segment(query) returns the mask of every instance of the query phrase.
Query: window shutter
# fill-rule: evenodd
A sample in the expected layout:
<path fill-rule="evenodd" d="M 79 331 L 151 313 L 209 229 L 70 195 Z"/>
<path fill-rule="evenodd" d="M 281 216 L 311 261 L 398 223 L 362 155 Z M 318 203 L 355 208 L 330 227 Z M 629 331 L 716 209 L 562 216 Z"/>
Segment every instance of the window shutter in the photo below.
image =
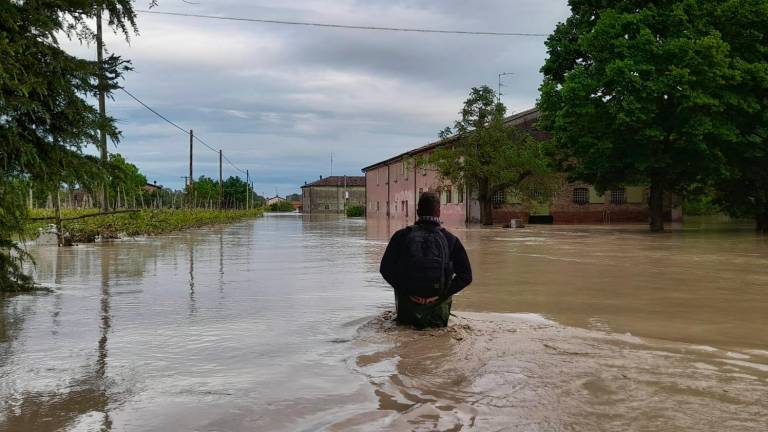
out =
<path fill-rule="evenodd" d="M 601 204 L 605 203 L 605 193 L 601 194 L 598 194 L 598 193 L 594 187 L 590 187 L 589 192 L 589 202 L 595 204 Z"/>

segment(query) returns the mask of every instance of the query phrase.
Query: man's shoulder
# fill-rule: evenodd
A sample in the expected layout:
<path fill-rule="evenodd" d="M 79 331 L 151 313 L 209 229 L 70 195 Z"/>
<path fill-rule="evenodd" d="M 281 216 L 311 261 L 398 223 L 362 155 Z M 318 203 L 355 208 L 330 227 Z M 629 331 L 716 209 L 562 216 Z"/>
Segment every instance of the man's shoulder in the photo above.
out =
<path fill-rule="evenodd" d="M 447 238 L 451 240 L 456 240 L 459 239 L 448 230 L 449 229 L 444 228 L 440 228 L 440 230 L 446 237 Z"/>
<path fill-rule="evenodd" d="M 406 227 L 398 230 L 392 235 L 391 240 L 399 239 L 400 238 L 404 237 L 407 233 L 411 231 L 412 227 L 408 226 Z"/>
<path fill-rule="evenodd" d="M 462 243 L 461 242 L 458 237 L 457 237 L 445 228 L 441 228 L 441 231 L 452 249 L 454 245 L 458 245 Z"/>

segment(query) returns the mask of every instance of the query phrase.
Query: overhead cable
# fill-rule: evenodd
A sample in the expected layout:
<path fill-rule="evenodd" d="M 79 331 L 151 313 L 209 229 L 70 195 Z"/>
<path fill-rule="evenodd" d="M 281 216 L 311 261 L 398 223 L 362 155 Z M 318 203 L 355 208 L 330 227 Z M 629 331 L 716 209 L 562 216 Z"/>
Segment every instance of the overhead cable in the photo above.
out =
<path fill-rule="evenodd" d="M 506 36 L 529 37 L 546 37 L 550 35 L 543 33 L 503 32 L 477 31 L 449 30 L 419 28 L 389 27 L 354 25 L 349 25 L 326 23 L 294 21 L 266 19 L 239 17 L 233 17 L 171 12 L 165 12 L 153 10 L 138 10 L 137 8 L 136 12 L 147 14 L 163 15 L 187 17 L 233 21 L 239 21 L 272 24 L 303 26 L 346 29 L 401 32 L 424 33 L 449 34 L 487 36 Z"/>
<path fill-rule="evenodd" d="M 185 134 L 189 134 L 189 131 L 183 128 L 155 110 L 124 88 L 120 87 L 125 93 L 148 110 Z M 201 138 L 193 134 L 193 139 L 199 142 L 212 151 L 218 154 L 219 151 L 210 145 Z M 223 159 L 234 169 L 244 174 L 247 172 L 237 166 L 222 152 Z"/>

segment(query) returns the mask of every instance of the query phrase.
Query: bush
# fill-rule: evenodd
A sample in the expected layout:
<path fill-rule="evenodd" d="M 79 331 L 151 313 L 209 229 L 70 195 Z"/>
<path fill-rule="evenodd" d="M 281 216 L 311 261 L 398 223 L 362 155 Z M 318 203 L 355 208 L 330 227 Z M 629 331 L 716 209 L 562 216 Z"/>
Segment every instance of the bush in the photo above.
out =
<path fill-rule="evenodd" d="M 272 212 L 290 212 L 294 211 L 294 208 L 290 201 L 279 201 L 275 203 L 274 203 L 269 206 L 269 210 Z"/>
<path fill-rule="evenodd" d="M 687 216 L 708 216 L 720 214 L 722 213 L 722 208 L 716 203 L 715 203 L 711 197 L 704 195 L 706 196 L 696 196 L 686 199 L 683 204 L 683 213 Z"/>
<path fill-rule="evenodd" d="M 210 225 L 236 222 L 244 219 L 261 216 L 261 209 L 241 210 L 226 210 L 186 209 L 176 210 L 163 209 L 159 210 L 143 210 L 138 212 L 106 215 L 68 221 L 63 221 L 64 234 L 74 243 L 85 243 L 92 242 L 98 237 L 105 239 L 113 239 L 125 236 L 158 235 L 193 228 L 197 228 Z M 33 237 L 38 229 L 51 223 L 51 220 L 30 223 L 27 229 L 28 236 Z M 96 213 L 94 210 L 69 210 L 61 212 L 64 218 Z M 50 216 L 49 212 L 34 210 L 33 216 Z"/>
<path fill-rule="evenodd" d="M 364 216 L 365 212 L 365 210 L 363 206 L 358 205 L 355 205 L 347 207 L 346 213 L 347 217 L 360 217 Z"/>

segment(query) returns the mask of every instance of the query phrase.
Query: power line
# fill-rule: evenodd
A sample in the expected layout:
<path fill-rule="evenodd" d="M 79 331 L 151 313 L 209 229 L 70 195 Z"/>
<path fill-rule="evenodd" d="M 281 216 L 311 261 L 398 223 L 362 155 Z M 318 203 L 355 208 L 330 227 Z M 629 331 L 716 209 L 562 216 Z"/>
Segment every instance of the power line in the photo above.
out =
<path fill-rule="evenodd" d="M 183 128 L 155 110 L 124 88 L 120 87 L 121 90 L 145 108 L 154 114 L 182 132 L 186 135 L 190 133 L 188 130 Z M 212 151 L 218 154 L 219 151 L 210 145 L 201 138 L 194 134 L 192 138 L 199 142 Z M 222 156 L 232 168 L 244 174 L 246 173 L 246 171 L 236 166 L 227 156 L 222 154 Z"/>
<path fill-rule="evenodd" d="M 164 116 L 150 107 L 138 98 L 121 86 L 120 89 L 137 102 L 150 111 L 156 115 L 184 133 L 188 135 L 189 131 L 181 127 Z"/>
<path fill-rule="evenodd" d="M 448 30 L 417 28 L 383 27 L 374 26 L 348 25 L 324 23 L 277 20 L 237 17 L 230 17 L 183 13 L 173 12 L 166 12 L 147 10 L 136 10 L 136 12 L 148 14 L 165 15 L 187 17 L 222 20 L 235 21 L 239 21 L 274 24 L 304 26 L 347 29 L 383 31 L 420 33 L 455 34 L 464 35 L 499 36 L 538 37 L 546 37 L 550 35 L 542 33 L 502 32 L 476 31 Z"/>
<path fill-rule="evenodd" d="M 233 168 L 236 170 L 240 171 L 240 172 L 245 174 L 246 172 L 246 171 L 241 169 L 234 164 L 226 155 L 222 155 L 223 159 Z"/>
<path fill-rule="evenodd" d="M 208 144 L 203 140 L 197 136 L 195 135 L 192 137 L 197 141 L 199 142 L 212 151 L 218 153 L 218 150 L 214 148 Z"/>

